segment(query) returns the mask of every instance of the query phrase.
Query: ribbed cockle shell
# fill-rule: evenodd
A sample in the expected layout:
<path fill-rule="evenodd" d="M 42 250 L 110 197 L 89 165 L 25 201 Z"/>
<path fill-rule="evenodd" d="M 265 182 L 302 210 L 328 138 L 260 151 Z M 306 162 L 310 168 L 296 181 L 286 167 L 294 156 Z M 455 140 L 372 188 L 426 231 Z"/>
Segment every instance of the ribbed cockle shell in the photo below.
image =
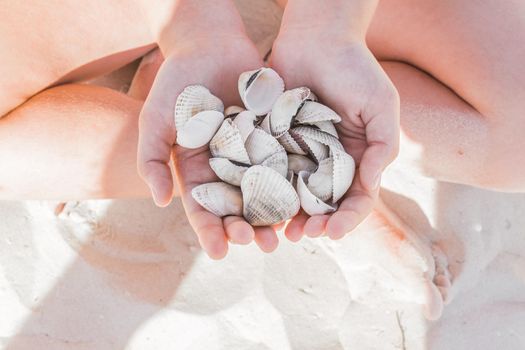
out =
<path fill-rule="evenodd" d="M 257 115 L 263 115 L 269 112 L 277 99 L 282 93 L 284 90 L 284 82 L 280 76 L 271 68 L 262 68 L 257 70 L 245 72 L 240 75 L 238 83 L 238 87 L 241 98 L 246 108 L 252 111 Z"/>
<path fill-rule="evenodd" d="M 198 113 L 205 111 L 210 111 L 212 110 L 222 112 L 224 111 L 224 106 L 221 100 L 212 94 L 206 87 L 199 85 L 190 85 L 183 90 L 179 95 L 176 101 L 174 115 L 176 131 L 184 126 L 188 120 Z"/>
<path fill-rule="evenodd" d="M 248 154 L 244 146 L 244 141 L 240 131 L 230 118 L 224 120 L 221 126 L 215 135 L 211 140 L 209 145 L 212 156 L 219 158 L 224 158 L 244 164 L 251 164 Z"/>
<path fill-rule="evenodd" d="M 280 136 L 290 129 L 292 121 L 299 109 L 308 97 L 310 93 L 309 89 L 305 87 L 301 87 L 286 91 L 279 97 L 273 106 L 270 117 L 270 125 L 271 133 L 275 138 Z"/>
<path fill-rule="evenodd" d="M 177 129 L 177 138 L 176 142 L 177 144 L 186 148 L 193 149 L 201 147 L 209 143 L 221 125 L 224 119 L 223 113 L 216 111 L 204 111 L 198 113 L 187 121 L 181 128 Z"/>
<path fill-rule="evenodd" d="M 241 216 L 243 208 L 242 195 L 240 189 L 231 185 L 221 182 L 215 182 L 213 183 L 209 183 L 197 186 L 192 191 L 192 196 L 202 207 L 219 217 L 230 215 Z"/>

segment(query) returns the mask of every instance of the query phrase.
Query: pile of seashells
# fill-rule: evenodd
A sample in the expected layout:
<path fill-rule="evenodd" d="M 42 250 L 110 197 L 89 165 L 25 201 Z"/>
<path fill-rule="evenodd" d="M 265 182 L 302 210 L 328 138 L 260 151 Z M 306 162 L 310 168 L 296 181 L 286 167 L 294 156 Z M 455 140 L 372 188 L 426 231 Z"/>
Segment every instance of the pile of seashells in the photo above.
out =
<path fill-rule="evenodd" d="M 284 80 L 271 68 L 263 68 L 240 74 L 238 86 L 241 98 L 246 108 L 235 106 L 224 109 L 222 101 L 210 93 L 208 89 L 199 85 L 188 86 L 177 98 L 175 110 L 175 121 L 177 132 L 177 145 L 188 148 L 197 148 L 208 144 L 212 157 L 209 162 L 211 168 L 222 182 L 207 183 L 193 188 L 192 197 L 207 210 L 220 217 L 231 215 L 242 216 L 253 226 L 272 225 L 290 219 L 298 213 L 301 206 L 308 215 L 326 214 L 336 210 L 338 202 L 348 189 L 353 181 L 355 166 L 353 158 L 347 154 L 339 141 L 335 125 L 342 119 L 331 109 L 319 103 L 316 97 L 309 88 L 303 87 L 285 91 Z"/>

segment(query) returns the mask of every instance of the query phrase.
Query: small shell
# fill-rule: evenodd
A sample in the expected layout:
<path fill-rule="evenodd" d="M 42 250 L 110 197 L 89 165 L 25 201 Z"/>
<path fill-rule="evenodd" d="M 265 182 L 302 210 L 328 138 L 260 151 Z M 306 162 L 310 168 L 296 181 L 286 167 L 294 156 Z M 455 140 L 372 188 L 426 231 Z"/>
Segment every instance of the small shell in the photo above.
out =
<path fill-rule="evenodd" d="M 209 161 L 210 166 L 216 175 L 223 181 L 232 185 L 236 186 L 240 186 L 242 178 L 248 167 L 236 164 L 229 160 L 225 158 L 210 158 Z"/>
<path fill-rule="evenodd" d="M 300 126 L 293 128 L 290 132 L 294 138 L 298 143 L 296 134 L 300 136 L 304 139 L 307 138 L 321 143 L 327 146 L 339 149 L 344 150 L 344 149 L 340 141 L 335 137 L 329 134 L 312 127 L 306 126 Z"/>
<path fill-rule="evenodd" d="M 321 215 L 333 212 L 336 210 L 336 206 L 331 206 L 327 204 L 321 200 L 311 193 L 306 184 L 305 181 L 308 181 L 309 173 L 305 171 L 301 171 L 298 175 L 297 182 L 297 192 L 300 199 L 301 206 L 306 213 L 311 216 L 317 215 Z"/>
<path fill-rule="evenodd" d="M 186 148 L 193 149 L 201 147 L 205 145 L 210 141 L 221 125 L 224 119 L 224 115 L 220 112 L 216 111 L 205 111 L 198 113 L 187 121 L 185 125 L 177 130 L 177 144 Z"/>
<path fill-rule="evenodd" d="M 275 137 L 279 137 L 285 132 L 290 129 L 291 123 L 297 112 L 311 92 L 307 87 L 301 87 L 284 92 L 277 100 L 273 106 L 271 113 L 271 118 L 270 122 L 271 134 Z"/>
<path fill-rule="evenodd" d="M 332 202 L 335 203 L 344 195 L 352 184 L 355 173 L 355 162 L 352 156 L 348 154 L 343 150 L 335 148 L 330 149 L 331 156 L 333 159 L 333 189 Z"/>
<path fill-rule="evenodd" d="M 316 171 L 317 165 L 309 158 L 305 156 L 293 154 L 288 154 L 288 169 L 296 174 L 297 174 L 301 171 L 306 171 L 312 173 Z"/>
<path fill-rule="evenodd" d="M 318 163 L 324 159 L 328 158 L 329 154 L 329 147 L 317 141 L 301 135 L 296 133 L 293 129 L 289 131 L 290 134 L 303 150 L 304 150 Z"/>
<path fill-rule="evenodd" d="M 264 160 L 261 164 L 262 165 L 271 168 L 276 171 L 284 177 L 286 177 L 288 172 L 288 158 L 286 153 L 283 149 L 282 151 L 276 153 L 270 156 Z"/>
<path fill-rule="evenodd" d="M 324 121 L 331 121 L 334 123 L 338 123 L 341 121 L 341 117 L 334 111 L 328 107 L 317 102 L 311 101 L 306 101 L 297 114 L 295 121 L 298 123 L 310 123 Z"/>
<path fill-rule="evenodd" d="M 232 121 L 231 119 L 225 119 L 220 128 L 210 142 L 210 151 L 213 157 L 224 158 L 244 164 L 251 164 L 248 154 L 244 146 L 244 142 L 241 135 L 240 131 Z"/>
<path fill-rule="evenodd" d="M 271 117 L 271 112 L 269 112 L 261 121 L 259 125 L 266 133 L 271 134 L 270 121 Z"/>
<path fill-rule="evenodd" d="M 222 113 L 224 110 L 224 106 L 221 100 L 212 94 L 206 87 L 198 85 L 190 85 L 181 92 L 176 101 L 174 116 L 176 129 L 178 130 L 184 126 L 188 120 L 198 113 L 204 111 L 214 110 Z"/>
<path fill-rule="evenodd" d="M 227 107 L 224 112 L 226 118 L 233 118 L 237 116 L 240 113 L 246 110 L 242 107 L 234 105 Z"/>
<path fill-rule="evenodd" d="M 267 133 L 260 128 L 255 128 L 248 138 L 245 143 L 245 148 L 248 154 L 250 160 L 252 165 L 260 164 L 268 158 L 273 155 L 280 152 L 285 152 L 284 148 L 279 144 L 277 140 Z"/>
<path fill-rule="evenodd" d="M 316 172 L 310 175 L 307 186 L 311 193 L 321 200 L 325 202 L 329 200 L 332 197 L 333 193 L 334 162 L 333 158 L 328 158 L 319 162 L 319 166 Z"/>
<path fill-rule="evenodd" d="M 339 139 L 337 131 L 334 125 L 331 121 L 322 121 L 320 122 L 315 122 L 310 125 L 317 127 L 320 130 L 333 136 Z"/>
<path fill-rule="evenodd" d="M 240 113 L 233 119 L 233 123 L 236 125 L 239 130 L 244 142 L 255 128 L 255 124 L 257 119 L 257 117 L 254 112 L 246 110 Z"/>
<path fill-rule="evenodd" d="M 241 216 L 243 208 L 242 195 L 240 189 L 231 185 L 221 182 L 215 182 L 213 183 L 209 183 L 197 186 L 192 191 L 192 197 L 203 207 L 210 212 L 219 217 L 230 215 Z"/>
<path fill-rule="evenodd" d="M 294 139 L 287 130 L 284 134 L 277 138 L 278 142 L 282 145 L 287 152 L 290 153 L 302 155 L 307 155 L 307 152 L 301 148 L 301 147 Z"/>
<path fill-rule="evenodd" d="M 282 176 L 274 170 L 264 166 L 257 165 L 249 168 L 242 180 L 241 187 L 244 205 L 244 209 L 243 213 L 245 218 L 251 225 L 258 226 L 264 226 L 276 224 L 289 219 L 297 214 L 300 208 L 300 204 L 298 196 L 292 185 Z"/>
<path fill-rule="evenodd" d="M 247 109 L 252 111 L 257 115 L 263 115 L 268 113 L 277 99 L 284 92 L 284 81 L 272 68 L 262 68 L 258 70 L 242 73 L 239 78 L 238 85 L 239 93 L 243 102 Z"/>
<path fill-rule="evenodd" d="M 310 91 L 310 93 L 307 98 L 306 101 L 309 101 L 318 102 L 318 100 L 319 100 L 317 96 L 314 92 Z"/>

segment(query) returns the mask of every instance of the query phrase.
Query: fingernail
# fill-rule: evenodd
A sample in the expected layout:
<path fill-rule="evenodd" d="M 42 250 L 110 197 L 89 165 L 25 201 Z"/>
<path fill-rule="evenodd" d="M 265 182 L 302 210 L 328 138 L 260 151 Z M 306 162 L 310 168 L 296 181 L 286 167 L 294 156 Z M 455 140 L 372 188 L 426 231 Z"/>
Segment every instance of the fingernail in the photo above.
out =
<path fill-rule="evenodd" d="M 158 196 L 156 190 L 153 186 L 150 185 L 149 187 L 152 194 L 153 200 L 157 206 L 159 205 L 158 202 Z"/>

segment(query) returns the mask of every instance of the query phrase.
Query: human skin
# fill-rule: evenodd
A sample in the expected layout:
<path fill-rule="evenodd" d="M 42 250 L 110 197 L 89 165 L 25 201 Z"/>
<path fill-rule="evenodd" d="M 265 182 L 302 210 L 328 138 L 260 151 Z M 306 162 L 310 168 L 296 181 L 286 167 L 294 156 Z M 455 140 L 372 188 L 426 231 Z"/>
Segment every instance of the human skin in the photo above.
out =
<path fill-rule="evenodd" d="M 379 59 L 410 62 L 410 65 L 391 63 L 396 69 L 384 67 L 400 92 L 402 113 L 401 125 L 404 133 L 414 146 L 421 146 L 421 153 L 409 159 L 415 167 L 436 178 L 470 185 L 509 191 L 524 191 L 524 179 L 516 174 L 523 173 L 523 154 L 514 150 L 523 148 L 523 139 L 518 131 L 523 129 L 524 92 L 521 83 L 525 76 L 519 57 L 523 57 L 523 46 L 514 33 L 523 33 L 525 26 L 521 16 L 510 16 L 525 11 L 524 6 L 517 2 L 494 3 L 486 1 L 480 4 L 466 2 L 454 7 L 449 2 L 434 2 L 382 1 L 379 6 L 367 35 L 368 45 Z M 21 59 L 30 52 L 41 59 L 30 63 L 36 70 L 33 78 L 41 82 L 37 87 L 27 83 L 26 65 L 12 64 L 0 97 L 0 104 L 14 106 L 26 97 L 51 84 L 67 73 L 86 63 L 123 50 L 116 39 L 109 46 L 100 34 L 84 40 L 91 43 L 91 51 L 81 52 L 70 50 L 75 46 L 32 48 L 30 40 L 13 43 L 10 38 L 0 37 L 0 46 L 8 48 L 0 59 L 8 63 Z M 39 101 L 34 98 L 31 109 L 21 109 L 27 116 L 22 123 L 14 123 L 20 111 L 16 110 L 0 123 L 2 150 L 11 150 L 18 155 L 17 161 L 5 153 L 1 159 L 3 180 L 1 187 L 13 190 L 2 192 L 2 198 L 18 199 L 25 198 L 24 186 L 33 181 L 20 166 L 19 158 L 23 158 L 28 165 L 49 164 L 56 152 L 73 152 L 75 147 L 91 149 L 89 143 L 77 143 L 75 139 L 63 138 L 54 149 L 48 148 L 46 153 L 35 153 L 30 147 L 24 147 L 26 138 L 41 136 L 39 145 L 48 144 L 62 134 L 60 126 L 64 119 L 50 117 L 48 123 L 57 123 L 56 135 L 41 134 L 30 126 L 40 118 Z M 69 198 L 68 193 L 55 184 L 73 180 L 72 178 L 56 178 L 53 186 L 43 186 L 40 192 L 44 198 Z M 136 195 L 134 189 L 122 185 L 122 192 L 94 191 L 83 193 L 80 198 L 91 197 L 96 192 L 98 197 L 131 197 Z M 133 48 L 151 44 L 134 31 L 137 26 L 123 23 L 121 27 L 131 39 L 127 46 Z M 92 161 L 93 173 L 108 173 L 108 177 L 126 158 L 129 152 L 114 158 L 115 168 L 106 167 L 106 162 Z M 88 118 L 80 118 L 86 134 L 96 138 L 105 133 L 112 137 L 111 123 L 107 123 L 107 129 L 96 129 Z M 101 147 L 89 159 L 105 159 L 109 147 Z M 97 175 L 84 179 L 88 188 L 100 186 Z M 437 30 L 429 30 L 426 24 L 434 18 L 447 19 L 444 23 L 436 22 Z M 123 172 L 122 181 L 133 183 L 136 173 Z M 83 109 L 79 100 L 78 109 L 72 109 L 67 113 L 89 113 L 89 104 Z M 417 66 L 432 73 L 433 78 L 409 65 Z M 42 27 L 34 31 L 45 33 L 49 26 L 42 22 Z M 50 171 L 48 166 L 32 174 L 42 174 Z M 490 16 L 496 9 L 507 16 Z M 42 158 L 40 164 L 32 161 L 37 154 Z M 61 62 L 75 62 L 71 66 L 61 67 Z M 15 30 L 19 24 L 7 22 L 8 16 L 5 21 Z M 485 161 L 490 159 L 495 162 L 490 168 Z M 475 18 L 485 18 L 488 22 L 479 23 Z M 105 30 L 102 21 L 96 29 Z M 54 72 L 52 76 L 41 72 L 45 70 Z M 47 102 L 62 104 L 62 99 Z M 500 62 L 495 72 L 493 62 Z M 482 38 L 478 33 L 486 26 Z M 57 23 L 61 21 L 59 12 L 56 17 Z M 24 6 L 17 2 L 9 6 Z M 453 36 L 449 32 L 462 34 Z M 19 133 L 23 128 L 27 133 Z"/>

